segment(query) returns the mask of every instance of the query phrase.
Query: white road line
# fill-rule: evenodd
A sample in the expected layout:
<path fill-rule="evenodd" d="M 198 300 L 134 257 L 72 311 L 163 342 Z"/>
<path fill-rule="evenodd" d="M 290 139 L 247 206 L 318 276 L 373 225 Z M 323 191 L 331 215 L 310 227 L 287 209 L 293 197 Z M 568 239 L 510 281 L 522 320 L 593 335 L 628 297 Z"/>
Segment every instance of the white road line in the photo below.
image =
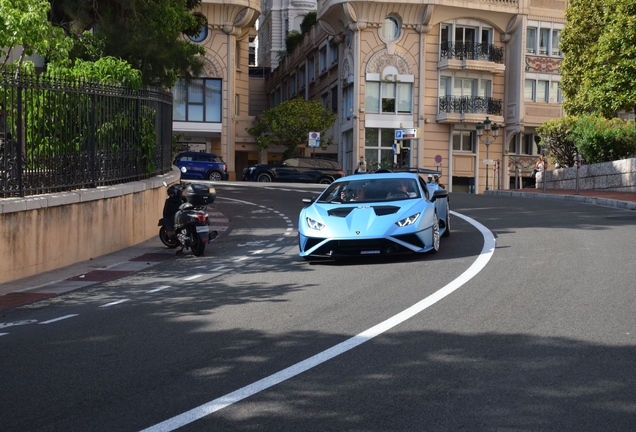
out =
<path fill-rule="evenodd" d="M 129 301 L 131 299 L 124 299 L 109 303 L 100 306 L 98 307 L 105 308 L 103 307 L 108 307 L 119 304 Z"/>
<path fill-rule="evenodd" d="M 223 265 L 218 267 L 217 267 L 211 270 L 211 272 L 215 272 L 225 268 L 228 266 Z"/>
<path fill-rule="evenodd" d="M 285 239 L 282 237 L 275 240 L 278 241 L 276 242 L 282 241 Z"/>
<path fill-rule="evenodd" d="M 202 274 L 199 274 L 195 275 L 184 278 L 185 281 L 190 281 L 201 277 L 205 275 Z"/>
<path fill-rule="evenodd" d="M 266 247 L 270 248 L 276 246 L 276 245 L 275 243 L 271 243 L 266 246 Z"/>
<path fill-rule="evenodd" d="M 243 261 L 249 259 L 249 257 L 245 256 L 244 257 L 236 258 L 238 259 L 234 260 L 234 262 L 238 262 Z"/>
<path fill-rule="evenodd" d="M 252 254 L 259 254 L 265 251 L 261 249 L 262 250 L 257 250 L 252 252 Z"/>
<path fill-rule="evenodd" d="M 0 333 L 0 336 L 8 335 L 10 333 Z"/>
<path fill-rule="evenodd" d="M 42 322 L 37 323 L 39 324 L 48 324 L 63 320 L 77 316 L 79 315 L 77 314 L 70 314 L 65 316 L 64 316 L 46 321 Z"/>
<path fill-rule="evenodd" d="M 172 431 L 193 422 L 300 374 L 356 347 L 393 328 L 416 315 L 452 293 L 469 281 L 483 269 L 492 257 L 496 244 L 493 233 L 480 223 L 466 216 L 451 211 L 454 216 L 462 218 L 479 230 L 484 238 L 484 244 L 480 254 L 472 265 L 456 279 L 429 296 L 403 311 L 381 323 L 339 344 L 298 363 L 242 388 L 143 430 L 142 432 L 165 432 Z"/>
<path fill-rule="evenodd" d="M 292 228 L 287 228 L 286 232 L 287 231 L 291 231 L 294 229 Z"/>
<path fill-rule="evenodd" d="M 153 293 L 158 292 L 164 290 L 168 288 L 170 288 L 170 286 L 161 286 L 152 290 L 147 291 L 146 293 Z"/>

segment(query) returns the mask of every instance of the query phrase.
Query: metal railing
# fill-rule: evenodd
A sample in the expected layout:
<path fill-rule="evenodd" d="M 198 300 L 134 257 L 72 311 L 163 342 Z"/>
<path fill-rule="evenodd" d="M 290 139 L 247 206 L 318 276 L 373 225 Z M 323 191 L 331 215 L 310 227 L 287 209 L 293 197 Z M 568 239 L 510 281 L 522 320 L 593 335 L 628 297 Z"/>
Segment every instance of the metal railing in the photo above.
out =
<path fill-rule="evenodd" d="M 445 42 L 440 45 L 440 56 L 441 60 L 449 59 L 466 60 L 473 60 L 491 62 L 502 64 L 503 62 L 504 51 L 502 47 L 497 47 L 492 44 L 484 43 L 465 43 Z"/>
<path fill-rule="evenodd" d="M 116 184 L 139 180 L 170 171 L 172 161 L 172 94 L 160 89 L 146 89 L 135 91 L 125 87 L 96 84 L 91 82 L 48 77 L 41 75 L 22 75 L 18 77 L 4 73 L 0 77 L 0 197 L 18 197 Z"/>
<path fill-rule="evenodd" d="M 482 114 L 501 115 L 502 111 L 502 100 L 489 97 L 481 97 L 475 96 L 471 97 L 467 96 L 443 96 L 439 98 L 439 113 L 469 113 Z"/>

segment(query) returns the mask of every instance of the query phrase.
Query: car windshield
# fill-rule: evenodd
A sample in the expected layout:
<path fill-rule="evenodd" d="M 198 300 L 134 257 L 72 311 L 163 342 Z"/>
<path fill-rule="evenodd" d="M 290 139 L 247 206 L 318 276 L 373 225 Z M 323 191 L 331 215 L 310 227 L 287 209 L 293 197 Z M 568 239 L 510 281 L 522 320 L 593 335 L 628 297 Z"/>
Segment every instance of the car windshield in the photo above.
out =
<path fill-rule="evenodd" d="M 356 180 L 344 181 L 332 183 L 321 195 L 316 202 L 323 203 L 339 203 L 360 202 L 370 203 L 371 202 L 385 202 L 390 201 L 421 198 L 421 195 L 416 180 L 411 178 L 377 178 L 379 179 Z"/>

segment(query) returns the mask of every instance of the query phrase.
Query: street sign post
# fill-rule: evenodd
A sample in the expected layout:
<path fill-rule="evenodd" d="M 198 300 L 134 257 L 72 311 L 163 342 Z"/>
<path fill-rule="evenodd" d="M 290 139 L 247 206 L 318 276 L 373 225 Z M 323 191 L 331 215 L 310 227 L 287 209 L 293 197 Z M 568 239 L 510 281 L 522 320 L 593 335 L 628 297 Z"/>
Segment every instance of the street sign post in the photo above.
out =
<path fill-rule="evenodd" d="M 309 132 L 308 141 L 308 147 L 313 148 L 321 147 L 320 146 L 320 132 Z"/>

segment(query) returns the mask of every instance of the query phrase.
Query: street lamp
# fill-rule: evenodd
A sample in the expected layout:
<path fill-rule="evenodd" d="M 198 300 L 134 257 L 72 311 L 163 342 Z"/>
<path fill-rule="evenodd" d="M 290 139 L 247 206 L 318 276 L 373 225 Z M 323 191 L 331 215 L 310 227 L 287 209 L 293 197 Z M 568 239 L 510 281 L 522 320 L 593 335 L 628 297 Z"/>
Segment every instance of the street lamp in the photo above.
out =
<path fill-rule="evenodd" d="M 483 123 L 479 122 L 476 127 L 476 131 L 478 139 L 486 145 L 486 186 L 485 190 L 488 191 L 489 189 L 488 185 L 489 169 L 489 153 L 488 153 L 490 144 L 494 142 L 498 136 L 498 131 L 499 127 L 496 123 L 491 126 L 491 121 L 487 116 Z M 484 135 L 485 130 L 485 137 Z"/>

